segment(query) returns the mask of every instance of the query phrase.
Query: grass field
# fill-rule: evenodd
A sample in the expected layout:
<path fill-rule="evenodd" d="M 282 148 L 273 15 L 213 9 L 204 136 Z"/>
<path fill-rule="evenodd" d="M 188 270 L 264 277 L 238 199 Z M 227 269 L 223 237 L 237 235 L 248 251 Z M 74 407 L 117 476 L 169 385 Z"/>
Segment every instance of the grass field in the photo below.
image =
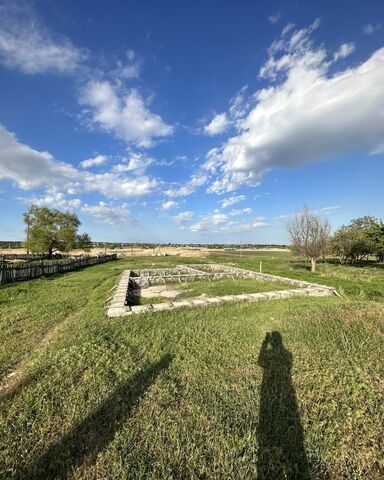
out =
<path fill-rule="evenodd" d="M 125 269 L 158 266 L 173 266 L 189 259 L 138 257 L 124 259 L 53 277 L 5 286 L 0 289 L 0 377 L 3 381 L 0 397 L 0 479 L 255 479 L 384 479 L 384 361 L 384 268 L 372 263 L 351 267 L 329 261 L 319 264 L 319 273 L 311 274 L 308 265 L 283 254 L 260 253 L 246 256 L 211 255 L 208 260 L 257 270 L 262 259 L 264 272 L 336 286 L 342 297 L 298 298 L 257 303 L 238 303 L 109 319 L 105 315 L 105 302 L 121 271 Z"/>

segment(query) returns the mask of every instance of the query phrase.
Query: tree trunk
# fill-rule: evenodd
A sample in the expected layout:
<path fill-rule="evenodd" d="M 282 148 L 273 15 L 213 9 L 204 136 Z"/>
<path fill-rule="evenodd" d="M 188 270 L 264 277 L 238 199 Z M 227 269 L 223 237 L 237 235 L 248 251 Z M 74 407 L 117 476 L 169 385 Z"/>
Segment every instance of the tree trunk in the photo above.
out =
<path fill-rule="evenodd" d="M 311 272 L 316 272 L 316 260 L 315 258 L 311 258 Z"/>

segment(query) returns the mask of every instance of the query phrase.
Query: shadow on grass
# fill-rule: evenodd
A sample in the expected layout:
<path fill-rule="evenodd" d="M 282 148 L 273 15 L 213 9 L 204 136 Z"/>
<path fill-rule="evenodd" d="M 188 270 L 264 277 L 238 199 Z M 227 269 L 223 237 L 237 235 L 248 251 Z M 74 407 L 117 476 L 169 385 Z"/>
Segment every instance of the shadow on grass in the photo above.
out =
<path fill-rule="evenodd" d="M 292 362 L 292 355 L 283 345 L 281 334 L 275 331 L 267 334 L 262 344 L 258 360 L 258 364 L 263 368 L 259 418 L 259 423 L 257 432 L 259 448 L 258 453 L 257 476 L 258 480 L 305 479 L 311 479 L 310 469 L 304 446 L 304 436 L 299 414 L 295 391 L 292 382 L 291 374 Z"/>
<path fill-rule="evenodd" d="M 35 479 L 47 480 L 68 478 L 73 470 L 85 462 L 91 466 L 96 460 L 97 454 L 111 442 L 115 434 L 129 417 L 133 409 L 140 399 L 155 381 L 162 371 L 168 369 L 173 357 L 167 354 L 157 362 L 140 371 L 123 384 L 91 414 L 61 439 L 50 447 L 41 457 L 18 472 L 16 477 L 30 480 Z"/>

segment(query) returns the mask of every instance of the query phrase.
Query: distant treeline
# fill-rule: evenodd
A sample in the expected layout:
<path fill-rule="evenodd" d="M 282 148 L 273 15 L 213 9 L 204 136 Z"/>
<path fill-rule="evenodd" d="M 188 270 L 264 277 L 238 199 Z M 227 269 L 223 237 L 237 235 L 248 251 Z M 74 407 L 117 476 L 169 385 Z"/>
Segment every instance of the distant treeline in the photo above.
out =
<path fill-rule="evenodd" d="M 9 241 L 3 240 L 5 241 L 0 241 L 0 249 L 7 249 L 22 248 L 24 245 L 25 244 L 21 241 Z"/>
<path fill-rule="evenodd" d="M 286 248 L 289 246 L 282 244 L 257 244 L 249 243 L 237 244 L 239 243 L 228 244 L 212 243 L 214 244 L 200 243 L 189 244 L 181 243 L 151 243 L 129 242 L 91 242 L 91 246 L 94 248 L 106 249 L 119 249 L 135 247 L 136 248 L 146 248 L 151 249 L 159 247 L 167 247 L 200 248 L 215 248 L 219 249 L 224 248 L 231 248 L 235 249 L 246 248 Z M 8 249 L 21 248 L 25 247 L 25 243 L 21 241 L 0 241 L 0 249 Z"/>
<path fill-rule="evenodd" d="M 209 244 L 209 243 L 146 243 L 134 242 L 136 243 L 127 242 L 120 243 L 112 242 L 93 242 L 93 246 L 96 248 L 107 248 L 111 249 L 126 248 L 148 248 L 148 249 L 160 247 L 169 247 L 198 248 L 215 248 L 219 249 L 224 248 L 231 248 L 235 249 L 244 248 L 287 248 L 288 246 L 284 244 L 261 244 L 245 243 L 241 244 L 237 243 L 230 244 L 216 243 Z"/>

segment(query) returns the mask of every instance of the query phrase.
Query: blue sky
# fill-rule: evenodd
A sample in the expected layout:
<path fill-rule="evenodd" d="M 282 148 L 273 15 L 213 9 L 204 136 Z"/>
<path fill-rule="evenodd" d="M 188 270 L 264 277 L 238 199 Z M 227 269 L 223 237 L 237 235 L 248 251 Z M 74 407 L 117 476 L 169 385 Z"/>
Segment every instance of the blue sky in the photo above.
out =
<path fill-rule="evenodd" d="M 0 0 L 0 239 L 13 240 L 23 239 L 22 213 L 32 203 L 76 212 L 83 223 L 81 229 L 100 241 L 287 243 L 285 224 L 290 215 L 305 204 L 329 220 L 333 229 L 361 215 L 383 217 L 384 193 L 384 3 L 380 1 L 265 2 L 181 1 L 56 1 L 17 2 Z"/>

